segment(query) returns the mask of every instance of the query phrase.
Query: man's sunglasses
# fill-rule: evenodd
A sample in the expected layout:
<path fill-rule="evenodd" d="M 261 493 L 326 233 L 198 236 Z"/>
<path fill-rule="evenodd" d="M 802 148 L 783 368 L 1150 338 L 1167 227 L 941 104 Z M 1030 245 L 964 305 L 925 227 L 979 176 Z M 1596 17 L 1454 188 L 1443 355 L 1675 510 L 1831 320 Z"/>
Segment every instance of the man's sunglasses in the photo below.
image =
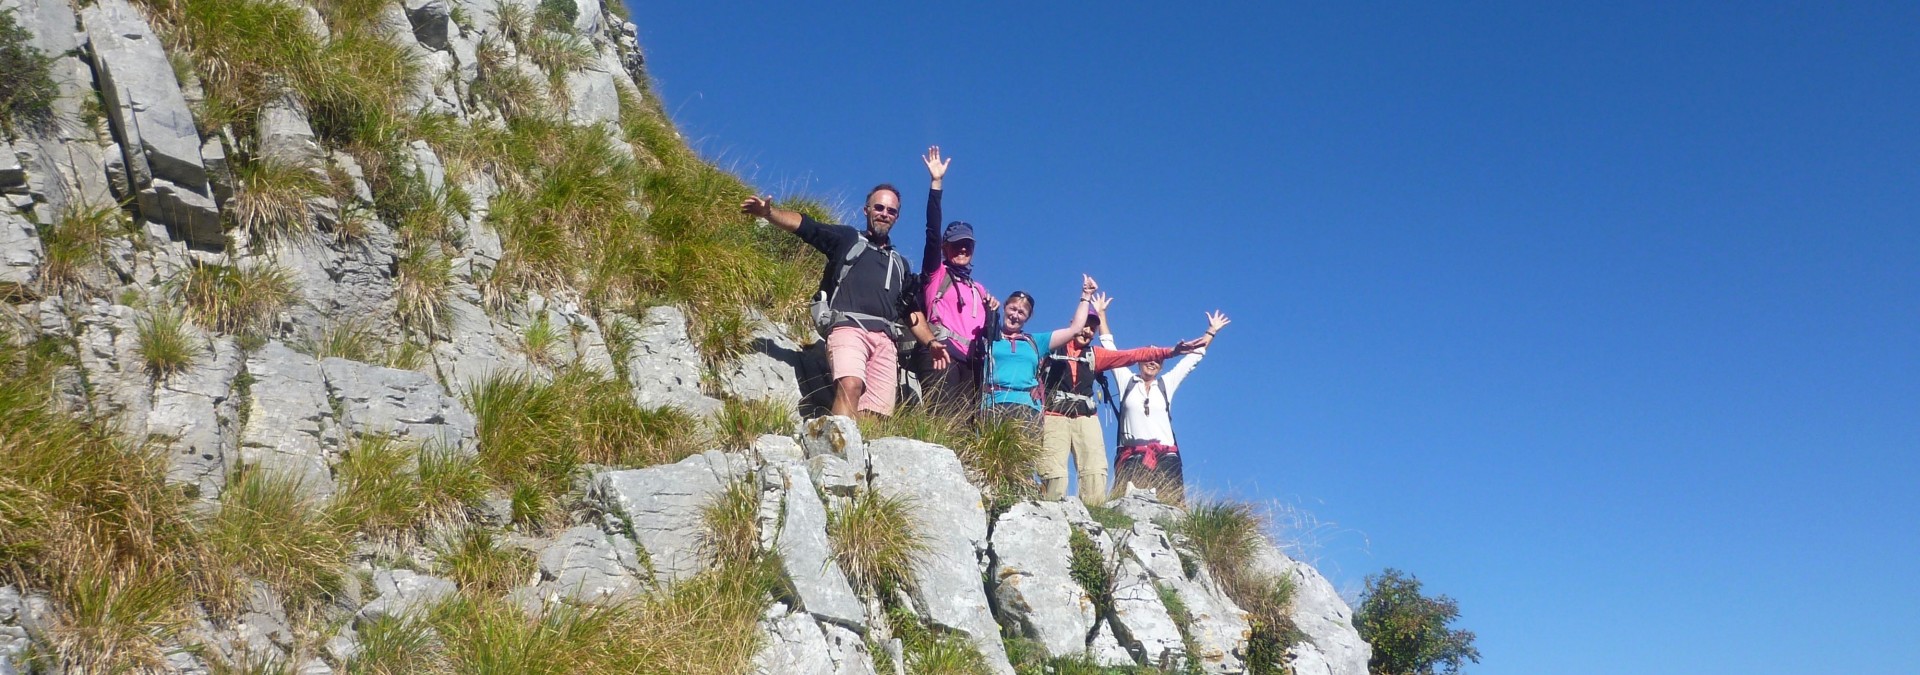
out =
<path fill-rule="evenodd" d="M 871 204 L 867 207 L 877 213 L 883 213 L 889 215 L 898 215 L 900 209 L 879 204 Z"/>

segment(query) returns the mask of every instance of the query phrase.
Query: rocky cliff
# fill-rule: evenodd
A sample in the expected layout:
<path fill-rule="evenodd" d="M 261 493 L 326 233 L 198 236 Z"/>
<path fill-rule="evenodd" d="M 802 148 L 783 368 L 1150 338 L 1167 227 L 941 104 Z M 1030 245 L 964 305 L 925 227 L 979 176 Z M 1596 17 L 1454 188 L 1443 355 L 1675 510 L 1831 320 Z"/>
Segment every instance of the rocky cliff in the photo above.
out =
<path fill-rule="evenodd" d="M 1180 528 L 1186 513 L 1135 493 L 1096 515 L 1075 503 L 989 500 L 953 449 L 905 438 L 862 439 L 858 426 L 837 417 L 794 423 L 816 363 L 778 321 L 796 308 L 818 259 L 727 215 L 739 182 L 692 158 L 649 94 L 633 26 L 595 0 L 152 0 L 0 0 L 0 10 L 24 30 L 58 93 L 48 108 L 9 120 L 0 148 L 0 280 L 8 343 L 46 369 L 9 364 L 7 389 L 34 392 L 6 409 L 17 420 L 0 447 L 16 467 L 63 451 L 33 434 L 106 434 L 87 453 L 153 453 L 154 500 L 180 499 L 178 513 L 139 500 L 63 495 L 58 460 L 1 475 L 0 673 L 133 669 L 160 672 L 440 672 L 472 665 L 448 606 L 502 601 L 542 627 L 572 607 L 645 606 L 634 632 L 666 620 L 675 594 L 734 573 L 715 525 L 729 499 L 745 504 L 754 531 L 738 557 L 764 562 L 777 582 L 754 594 L 750 651 L 734 664 L 721 660 L 659 670 L 784 673 L 936 672 L 932 644 L 970 653 L 959 661 L 996 673 L 1042 672 L 1049 660 L 1229 674 L 1283 663 L 1297 673 L 1365 673 L 1368 653 L 1342 600 L 1317 572 L 1261 539 L 1245 573 L 1291 588 L 1282 653 L 1263 665 L 1255 627 Z M 192 580 L 137 621 L 86 603 L 89 567 L 54 550 L 64 536 L 106 531 L 179 541 L 215 561 L 253 559 L 221 546 L 225 523 L 256 524 L 276 492 L 298 495 L 289 524 L 324 515 L 337 551 L 312 543 L 285 560 L 321 560 L 311 585 L 288 579 L 295 564 L 228 564 L 141 560 L 138 546 L 107 544 L 114 565 Z M 840 535 L 865 503 L 904 504 L 916 536 L 899 583 L 867 580 Z M 521 562 L 493 575 L 473 573 L 458 539 Z M 392 636 L 410 621 L 432 626 L 411 662 Z M 428 483 L 465 466 L 468 488 Z M 114 509 L 151 511 L 137 524 Z"/>

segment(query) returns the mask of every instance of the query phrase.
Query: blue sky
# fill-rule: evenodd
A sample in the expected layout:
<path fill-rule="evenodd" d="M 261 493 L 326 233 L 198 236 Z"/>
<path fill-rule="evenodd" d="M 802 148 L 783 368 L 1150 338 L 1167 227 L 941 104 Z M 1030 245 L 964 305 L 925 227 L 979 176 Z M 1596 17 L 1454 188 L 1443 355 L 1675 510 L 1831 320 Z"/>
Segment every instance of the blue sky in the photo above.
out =
<path fill-rule="evenodd" d="M 980 228 L 979 277 L 1000 294 L 1022 287 L 1039 296 L 1038 322 L 1063 324 L 1083 270 L 1118 297 L 1113 316 L 1121 343 L 1168 343 L 1204 329 L 1203 310 L 1221 308 L 1235 319 L 1175 403 L 1190 480 L 1202 489 L 1305 509 L 1322 524 L 1297 535 L 1336 585 L 1355 591 L 1366 574 L 1398 566 L 1459 601 L 1485 659 L 1469 673 L 1911 673 L 1920 619 L 1920 119 L 1920 5 L 1912 3 L 1618 3 L 1572 8 L 1479 2 L 1418 5 L 1042 3 L 1038 6 L 662 3 L 633 8 L 650 69 L 674 117 L 700 149 L 772 192 L 859 200 L 869 185 L 890 180 L 906 192 L 903 228 L 918 228 L 926 177 L 917 155 L 933 143 L 953 157 L 946 213 Z"/>

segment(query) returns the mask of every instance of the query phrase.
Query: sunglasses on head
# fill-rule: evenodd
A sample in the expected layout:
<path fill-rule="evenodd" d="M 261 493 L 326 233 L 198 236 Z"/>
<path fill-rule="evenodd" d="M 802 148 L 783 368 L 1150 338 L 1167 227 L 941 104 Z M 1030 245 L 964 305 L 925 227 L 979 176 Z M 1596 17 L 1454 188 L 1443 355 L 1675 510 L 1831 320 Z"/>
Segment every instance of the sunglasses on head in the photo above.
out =
<path fill-rule="evenodd" d="M 898 215 L 900 209 L 879 204 L 872 204 L 867 207 L 877 213 L 883 213 L 889 215 Z"/>

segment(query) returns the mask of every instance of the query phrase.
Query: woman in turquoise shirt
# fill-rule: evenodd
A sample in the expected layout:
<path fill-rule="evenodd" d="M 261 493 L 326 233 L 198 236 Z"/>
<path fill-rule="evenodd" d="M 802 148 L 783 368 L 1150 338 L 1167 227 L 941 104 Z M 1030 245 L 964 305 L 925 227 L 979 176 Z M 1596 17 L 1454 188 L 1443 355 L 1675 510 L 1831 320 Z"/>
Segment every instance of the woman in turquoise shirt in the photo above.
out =
<path fill-rule="evenodd" d="M 981 353 L 986 354 L 986 366 L 983 370 L 982 406 L 989 414 L 1011 415 L 1037 423 L 1042 412 L 1039 371 L 1043 358 L 1047 353 L 1064 345 L 1085 327 L 1090 311 L 1105 304 L 1106 298 L 1094 301 L 1098 286 L 1090 276 L 1083 275 L 1083 288 L 1073 321 L 1068 327 L 1046 333 L 1046 345 L 1023 330 L 1032 313 L 1035 300 L 1023 290 L 1012 293 L 1001 307 L 1002 318 L 998 330 L 990 331 Z"/>

